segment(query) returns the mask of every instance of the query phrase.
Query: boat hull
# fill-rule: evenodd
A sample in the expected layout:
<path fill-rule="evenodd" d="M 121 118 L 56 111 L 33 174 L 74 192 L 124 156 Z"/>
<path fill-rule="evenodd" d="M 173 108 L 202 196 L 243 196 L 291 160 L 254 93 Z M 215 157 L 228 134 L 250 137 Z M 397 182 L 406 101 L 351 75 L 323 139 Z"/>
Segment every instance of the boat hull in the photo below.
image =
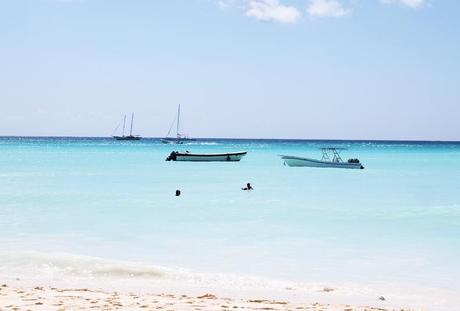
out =
<path fill-rule="evenodd" d="M 297 157 L 293 156 L 281 156 L 285 164 L 291 167 L 304 167 L 327 168 L 332 168 L 355 169 L 364 169 L 361 163 L 336 162 L 324 161 L 314 159 Z"/>
<path fill-rule="evenodd" d="M 247 152 L 224 153 L 220 154 L 202 154 L 184 153 L 174 152 L 165 160 L 170 161 L 177 161 L 200 162 L 237 162 L 241 160 L 247 153 Z"/>
<path fill-rule="evenodd" d="M 114 136 L 113 138 L 117 140 L 124 141 L 136 141 L 141 140 L 141 137 L 139 136 Z"/>
<path fill-rule="evenodd" d="M 181 139 L 173 138 L 163 138 L 159 140 L 165 144 L 183 144 L 188 142 L 192 142 L 196 140 L 195 139 L 187 138 L 179 138 Z"/>
<path fill-rule="evenodd" d="M 170 139 L 164 138 L 166 139 L 160 139 L 160 141 L 164 144 L 182 144 L 184 143 L 180 140 L 174 139 Z"/>

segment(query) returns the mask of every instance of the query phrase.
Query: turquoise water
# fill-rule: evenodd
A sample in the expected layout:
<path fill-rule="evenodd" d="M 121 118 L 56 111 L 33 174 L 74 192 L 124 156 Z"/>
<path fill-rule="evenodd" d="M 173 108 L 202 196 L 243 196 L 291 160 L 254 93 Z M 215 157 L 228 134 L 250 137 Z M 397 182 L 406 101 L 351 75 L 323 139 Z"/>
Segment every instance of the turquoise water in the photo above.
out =
<path fill-rule="evenodd" d="M 73 254 L 191 269 L 195 271 L 218 272 L 269 277 L 298 281 L 369 282 L 407 283 L 460 290 L 460 147 L 460 143 L 228 140 L 212 139 L 179 146 L 165 145 L 154 139 L 146 139 L 139 142 L 121 142 L 100 138 L 0 138 L 0 253 L 28 252 Z M 294 168 L 284 166 L 278 154 L 320 157 L 318 147 L 326 145 L 348 148 L 343 153 L 344 158 L 357 157 L 364 163 L 365 170 Z M 193 152 L 248 151 L 248 155 L 239 163 L 188 163 L 163 161 L 172 150 L 189 150 Z M 239 189 L 250 181 L 255 190 L 247 193 Z M 174 197 L 176 188 L 182 191 L 182 197 Z"/>

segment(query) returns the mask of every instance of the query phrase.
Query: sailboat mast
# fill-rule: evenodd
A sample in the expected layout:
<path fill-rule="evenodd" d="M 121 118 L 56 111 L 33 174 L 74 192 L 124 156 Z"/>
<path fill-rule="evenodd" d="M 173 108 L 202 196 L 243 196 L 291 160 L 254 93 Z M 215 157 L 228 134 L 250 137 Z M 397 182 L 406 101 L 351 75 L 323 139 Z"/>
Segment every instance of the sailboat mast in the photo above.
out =
<path fill-rule="evenodd" d="M 132 136 L 133 122 L 134 117 L 134 113 L 133 111 L 131 121 L 130 132 L 130 136 Z"/>
<path fill-rule="evenodd" d="M 126 136 L 124 135 L 125 131 L 126 117 L 126 116 L 125 114 L 124 117 L 123 126 L 122 137 Z"/>
<path fill-rule="evenodd" d="M 178 140 L 180 137 L 180 103 L 178 107 L 177 123 L 177 127 L 176 132 Z"/>

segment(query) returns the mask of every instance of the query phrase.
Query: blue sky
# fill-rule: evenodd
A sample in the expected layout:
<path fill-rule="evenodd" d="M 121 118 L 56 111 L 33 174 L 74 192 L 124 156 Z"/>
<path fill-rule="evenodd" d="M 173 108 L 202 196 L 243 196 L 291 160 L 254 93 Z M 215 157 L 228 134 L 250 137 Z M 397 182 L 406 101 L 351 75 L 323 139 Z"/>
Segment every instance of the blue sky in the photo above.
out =
<path fill-rule="evenodd" d="M 178 104 L 182 105 L 183 131 L 194 137 L 300 138 L 460 140 L 460 1 L 454 0 L 129 0 L 0 0 L 0 135 L 109 136 L 125 114 L 136 111 L 135 131 L 145 136 L 164 136 L 173 120 Z"/>

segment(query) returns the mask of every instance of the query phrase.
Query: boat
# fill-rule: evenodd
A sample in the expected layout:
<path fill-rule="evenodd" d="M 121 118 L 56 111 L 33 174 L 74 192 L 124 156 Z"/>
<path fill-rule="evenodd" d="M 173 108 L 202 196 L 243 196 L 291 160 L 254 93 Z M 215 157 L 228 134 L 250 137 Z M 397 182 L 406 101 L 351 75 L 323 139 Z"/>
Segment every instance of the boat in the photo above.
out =
<path fill-rule="evenodd" d="M 173 122 L 170 127 L 168 133 L 165 138 L 160 139 L 162 143 L 169 144 L 182 144 L 185 142 L 190 141 L 194 141 L 194 139 L 192 139 L 183 134 L 180 133 L 180 105 L 178 105 L 177 117 Z M 174 123 L 176 123 L 176 137 L 170 137 L 170 134 L 173 127 Z"/>
<path fill-rule="evenodd" d="M 127 115 L 124 116 L 123 123 L 122 136 L 113 136 L 114 139 L 124 141 L 136 141 L 141 139 L 142 137 L 138 135 L 133 135 L 132 133 L 133 127 L 134 113 L 132 113 L 130 129 L 130 133 L 129 135 L 125 135 L 126 116 Z M 114 132 L 119 128 L 117 127 Z"/>
<path fill-rule="evenodd" d="M 173 151 L 166 159 L 166 161 L 186 161 L 205 162 L 209 162 L 220 161 L 225 162 L 232 161 L 236 162 L 241 160 L 247 153 L 246 151 L 239 152 L 221 153 L 192 153 L 187 151 L 185 152 L 181 152 Z"/>
<path fill-rule="evenodd" d="M 292 167 L 307 167 L 330 168 L 360 169 L 365 169 L 361 162 L 357 159 L 350 159 L 346 162 L 341 158 L 340 153 L 341 150 L 345 150 L 345 148 L 340 148 L 326 147 L 324 148 L 319 148 L 322 152 L 322 157 L 320 160 L 295 156 L 281 155 L 281 157 L 284 161 L 285 165 Z"/>

